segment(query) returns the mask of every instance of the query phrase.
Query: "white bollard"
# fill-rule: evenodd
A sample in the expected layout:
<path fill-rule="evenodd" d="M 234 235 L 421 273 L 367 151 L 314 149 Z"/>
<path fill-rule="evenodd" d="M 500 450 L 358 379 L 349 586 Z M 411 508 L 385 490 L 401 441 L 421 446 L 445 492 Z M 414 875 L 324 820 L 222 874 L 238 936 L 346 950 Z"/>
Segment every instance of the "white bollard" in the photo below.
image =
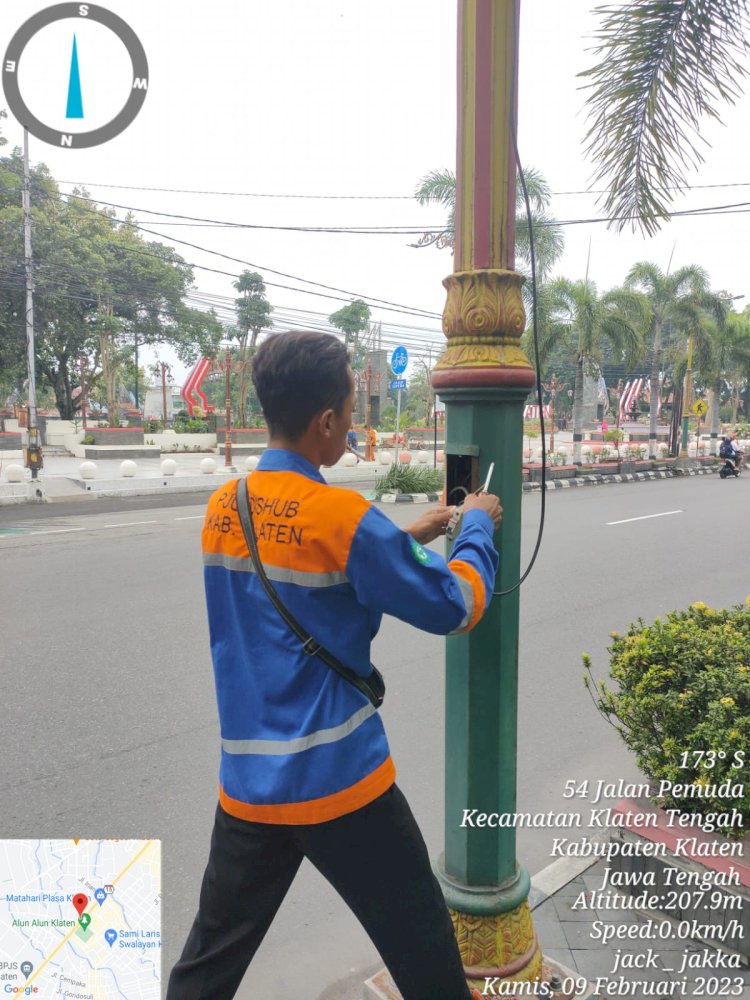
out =
<path fill-rule="evenodd" d="M 22 466 L 15 464 L 10 464 L 6 470 L 6 478 L 9 483 L 22 483 L 25 479 L 25 471 Z"/>
<path fill-rule="evenodd" d="M 129 478 L 135 477 L 137 470 L 137 463 L 132 460 L 124 460 L 120 466 L 120 473 L 122 477 Z"/>
<path fill-rule="evenodd" d="M 252 455 L 246 457 L 245 462 L 245 467 L 248 472 L 252 472 L 257 468 L 259 460 L 258 456 Z"/>
<path fill-rule="evenodd" d="M 357 456 L 347 451 L 343 456 L 341 464 L 348 467 L 356 466 L 358 462 Z"/>
<path fill-rule="evenodd" d="M 210 457 L 206 457 L 200 461 L 200 469 L 202 474 L 210 475 L 214 473 L 216 468 L 216 464 L 214 459 Z"/>
<path fill-rule="evenodd" d="M 390 451 L 386 450 L 383 450 L 378 453 L 378 460 L 381 465 L 389 465 L 393 462 L 393 457 Z"/>
<path fill-rule="evenodd" d="M 438 450 L 436 456 L 438 464 L 444 463 L 445 459 L 445 454 L 443 450 Z"/>
<path fill-rule="evenodd" d="M 173 459 L 165 459 L 161 464 L 161 474 L 164 476 L 175 476 L 177 469 L 177 462 Z"/>
<path fill-rule="evenodd" d="M 79 471 L 82 479 L 87 480 L 92 480 L 96 477 L 97 471 L 97 466 L 95 462 L 91 461 L 85 461 L 79 466 Z"/>
<path fill-rule="evenodd" d="M 431 458 L 430 453 L 424 450 L 419 450 L 416 456 L 418 464 L 428 464 Z"/>

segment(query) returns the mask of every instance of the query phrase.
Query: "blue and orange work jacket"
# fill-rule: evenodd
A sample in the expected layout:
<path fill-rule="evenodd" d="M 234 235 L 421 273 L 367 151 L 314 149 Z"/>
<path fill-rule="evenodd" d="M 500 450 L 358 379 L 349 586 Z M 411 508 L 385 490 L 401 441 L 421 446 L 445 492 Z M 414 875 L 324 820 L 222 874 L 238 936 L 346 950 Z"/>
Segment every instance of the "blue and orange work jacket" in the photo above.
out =
<path fill-rule="evenodd" d="M 236 480 L 217 489 L 209 501 L 202 536 L 206 596 L 221 733 L 220 803 L 226 812 L 244 820 L 280 824 L 321 823 L 356 810 L 383 794 L 396 778 L 381 717 L 364 695 L 315 656 L 308 656 L 268 598 L 255 574 L 236 508 Z M 358 493 L 328 486 L 316 468 L 296 453 L 269 448 L 247 481 L 261 560 L 282 601 L 305 629 L 348 667 L 366 677 L 371 672 L 370 645 L 385 612 L 436 635 L 468 630 L 479 620 L 490 600 L 498 558 L 492 542 L 493 523 L 484 511 L 467 511 L 449 563 L 421 546 Z"/>

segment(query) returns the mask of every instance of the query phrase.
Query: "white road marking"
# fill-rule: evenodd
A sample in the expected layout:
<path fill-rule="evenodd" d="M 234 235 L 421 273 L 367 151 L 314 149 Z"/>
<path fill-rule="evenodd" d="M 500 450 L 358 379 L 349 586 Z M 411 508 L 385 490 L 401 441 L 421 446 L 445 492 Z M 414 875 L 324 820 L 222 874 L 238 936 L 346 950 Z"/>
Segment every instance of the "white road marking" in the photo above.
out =
<path fill-rule="evenodd" d="M 196 519 L 204 519 L 204 514 L 199 515 L 187 516 L 173 518 L 176 521 L 186 521 Z"/>
<path fill-rule="evenodd" d="M 145 521 L 134 522 L 130 522 L 110 524 L 106 524 L 100 527 L 107 528 L 118 528 L 123 527 L 143 525 L 150 524 L 155 524 L 160 523 L 156 520 L 143 520 Z"/>
<path fill-rule="evenodd" d="M 654 518 L 674 515 L 684 513 L 682 509 L 672 511 L 648 515 L 610 522 L 605 523 L 608 526 L 616 525 Z"/>
<path fill-rule="evenodd" d="M 53 529 L 36 531 L 21 531 L 16 534 L 0 535 L 0 540 L 7 538 L 22 538 L 34 535 L 45 535 L 63 533 L 76 532 L 88 530 L 85 528 L 81 527 L 79 528 Z"/>

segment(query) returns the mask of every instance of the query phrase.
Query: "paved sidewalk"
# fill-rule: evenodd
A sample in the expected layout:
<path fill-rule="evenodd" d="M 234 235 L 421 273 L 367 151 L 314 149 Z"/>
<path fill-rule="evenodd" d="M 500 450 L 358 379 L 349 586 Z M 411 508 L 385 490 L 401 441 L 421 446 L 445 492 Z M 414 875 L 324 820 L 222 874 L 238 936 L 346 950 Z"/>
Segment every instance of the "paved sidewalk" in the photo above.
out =
<path fill-rule="evenodd" d="M 135 496 L 192 492 L 207 496 L 223 482 L 247 472 L 244 457 L 237 460 L 233 469 L 225 467 L 221 457 L 204 453 L 163 454 L 160 459 L 138 459 L 136 476 L 132 478 L 123 477 L 121 473 L 122 460 L 97 460 L 96 478 L 89 480 L 82 479 L 80 468 L 83 460 L 69 455 L 45 454 L 44 463 L 36 484 L 32 483 L 30 471 L 24 469 L 25 479 L 20 485 L 7 482 L 7 469 L 10 464 L 22 465 L 20 458 L 2 462 L 0 469 L 0 504 L 30 502 L 42 499 L 35 496 L 35 487 L 41 489 L 44 499 L 49 500 L 88 495 L 101 496 Z M 364 489 L 373 489 L 378 476 L 385 474 L 386 467 L 378 464 L 361 462 L 353 467 L 341 463 L 322 471 L 329 483 Z M 161 470 L 162 462 L 171 458 L 177 462 L 177 473 L 172 476 L 164 476 Z M 215 463 L 215 470 L 207 475 L 201 471 L 201 462 L 210 457 Z"/>
<path fill-rule="evenodd" d="M 560 967 L 561 988 L 552 995 L 560 1000 L 572 995 L 581 998 L 625 997 L 640 1000 L 653 996 L 665 996 L 683 1000 L 694 997 L 727 996 L 750 1000 L 750 971 L 746 965 L 735 969 L 736 959 L 726 968 L 729 956 L 687 937 L 680 937 L 676 923 L 659 916 L 643 916 L 635 910 L 590 905 L 602 894 L 607 862 L 568 858 L 556 861 L 533 878 L 529 899 L 533 921 L 546 960 Z M 330 986 L 317 1000 L 383 1000 L 400 997 L 387 974 L 378 973 L 364 986 L 363 981 L 373 974 L 372 970 L 359 970 L 345 980 Z M 490 981 L 483 995 L 511 997 Z M 618 900 L 629 901 L 628 895 L 614 894 Z M 545 996 L 539 991 L 524 996 Z"/>
<path fill-rule="evenodd" d="M 69 455 L 46 452 L 38 480 L 32 483 L 30 471 L 24 469 L 24 482 L 17 484 L 7 482 L 8 466 L 24 464 L 21 458 L 3 459 L 0 463 L 0 505 L 85 496 L 135 496 L 184 493 L 209 494 L 224 481 L 246 472 L 245 457 L 237 459 L 233 470 L 225 467 L 221 456 L 202 453 L 186 453 L 164 454 L 159 458 L 138 459 L 136 476 L 129 478 L 121 474 L 121 459 L 97 460 L 96 478 L 89 480 L 82 479 L 80 468 L 83 460 Z M 546 479 L 547 491 L 630 482 L 641 482 L 683 475 L 703 475 L 716 472 L 716 467 L 681 471 L 661 471 L 614 475 L 589 474 L 572 479 Z M 321 470 L 328 482 L 366 491 L 374 488 L 377 479 L 387 471 L 387 466 L 362 461 L 351 467 L 342 461 L 335 466 Z M 174 459 L 178 470 L 174 476 L 165 476 L 160 469 L 164 459 Z M 202 472 L 200 463 L 208 457 L 215 462 L 214 471 L 208 474 Z M 523 483 L 524 492 L 535 492 L 541 489 L 540 483 Z M 422 468 L 433 468 L 429 463 Z"/>

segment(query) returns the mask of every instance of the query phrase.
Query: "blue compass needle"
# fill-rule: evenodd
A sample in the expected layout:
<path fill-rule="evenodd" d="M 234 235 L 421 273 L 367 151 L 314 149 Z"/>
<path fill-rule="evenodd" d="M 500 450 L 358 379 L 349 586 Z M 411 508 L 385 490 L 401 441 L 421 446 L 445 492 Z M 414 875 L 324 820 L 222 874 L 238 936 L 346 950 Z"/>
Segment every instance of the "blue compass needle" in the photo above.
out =
<path fill-rule="evenodd" d="M 74 33 L 67 100 L 66 118 L 84 118 L 82 99 L 76 37 Z"/>

